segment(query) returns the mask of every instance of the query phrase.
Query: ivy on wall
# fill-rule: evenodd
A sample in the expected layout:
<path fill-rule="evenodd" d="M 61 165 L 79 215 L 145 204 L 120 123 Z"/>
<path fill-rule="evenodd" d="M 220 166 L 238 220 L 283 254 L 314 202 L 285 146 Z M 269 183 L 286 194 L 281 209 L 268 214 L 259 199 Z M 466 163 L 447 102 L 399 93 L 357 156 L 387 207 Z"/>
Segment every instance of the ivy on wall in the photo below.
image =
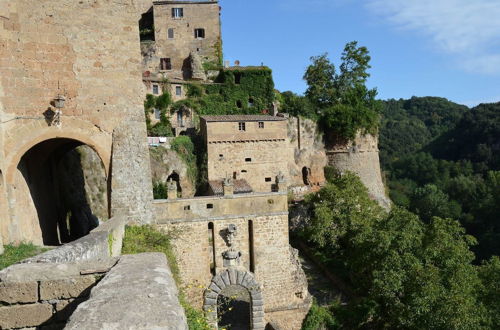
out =
<path fill-rule="evenodd" d="M 266 67 L 241 67 L 243 68 L 221 70 L 218 77 L 215 80 L 214 84 L 205 84 L 193 83 L 189 85 L 187 95 L 190 98 L 173 104 L 172 108 L 176 108 L 181 105 L 185 105 L 190 107 L 200 115 L 223 115 L 246 114 L 260 114 L 269 112 L 275 99 L 274 84 L 272 76 L 272 70 Z"/>

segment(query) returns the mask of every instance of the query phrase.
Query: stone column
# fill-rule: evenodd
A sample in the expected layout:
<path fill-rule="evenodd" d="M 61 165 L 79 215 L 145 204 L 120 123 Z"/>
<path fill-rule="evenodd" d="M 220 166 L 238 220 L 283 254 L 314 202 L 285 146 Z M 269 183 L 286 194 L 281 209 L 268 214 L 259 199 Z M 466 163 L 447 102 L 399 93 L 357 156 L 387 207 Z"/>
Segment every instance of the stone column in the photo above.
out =
<path fill-rule="evenodd" d="M 112 216 L 121 215 L 126 216 L 130 222 L 141 224 L 148 224 L 153 222 L 153 212 L 152 208 L 153 196 L 152 182 L 149 151 L 146 136 L 146 126 L 144 122 L 132 121 L 128 121 L 123 123 L 114 130 L 113 135 L 112 163 L 111 178 L 111 210 Z"/>

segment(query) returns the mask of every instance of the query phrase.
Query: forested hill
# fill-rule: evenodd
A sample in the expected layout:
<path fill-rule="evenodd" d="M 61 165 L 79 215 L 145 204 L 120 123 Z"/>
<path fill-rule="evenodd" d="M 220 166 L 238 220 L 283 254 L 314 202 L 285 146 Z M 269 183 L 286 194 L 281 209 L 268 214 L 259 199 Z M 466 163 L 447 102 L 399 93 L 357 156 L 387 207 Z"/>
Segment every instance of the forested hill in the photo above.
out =
<path fill-rule="evenodd" d="M 500 254 L 500 103 L 483 104 L 471 109 L 454 103 L 442 98 L 428 97 L 414 97 L 408 100 L 390 100 L 385 102 L 380 133 L 381 163 L 387 179 L 391 198 L 397 205 L 403 206 L 418 214 L 425 221 L 429 221 L 433 216 L 448 217 L 459 220 L 470 235 L 475 236 L 479 243 L 474 249 L 479 260 Z"/>
<path fill-rule="evenodd" d="M 454 127 L 462 117 L 469 109 L 465 106 L 454 103 L 444 98 L 434 97 L 413 97 L 407 100 L 402 99 L 396 100 L 392 99 L 384 102 L 380 134 L 380 155 L 382 164 L 387 164 L 403 155 L 418 151 L 428 144 L 432 140 Z"/>

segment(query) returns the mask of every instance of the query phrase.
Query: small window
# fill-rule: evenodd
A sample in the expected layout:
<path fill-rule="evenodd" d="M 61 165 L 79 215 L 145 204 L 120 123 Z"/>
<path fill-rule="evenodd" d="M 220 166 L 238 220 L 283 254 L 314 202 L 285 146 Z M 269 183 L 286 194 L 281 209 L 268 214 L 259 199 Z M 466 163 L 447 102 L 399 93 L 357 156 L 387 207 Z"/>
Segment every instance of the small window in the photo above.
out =
<path fill-rule="evenodd" d="M 241 73 L 235 73 L 234 78 L 235 76 L 235 84 L 240 84 L 241 82 Z"/>
<path fill-rule="evenodd" d="M 221 159 L 224 158 L 223 154 L 219 154 L 219 158 Z"/>
<path fill-rule="evenodd" d="M 247 170 L 241 170 L 241 173 L 247 173 Z"/>
<path fill-rule="evenodd" d="M 196 40 L 197 39 L 204 39 L 205 37 L 205 29 L 201 28 L 198 28 L 194 30 Z"/>
<path fill-rule="evenodd" d="M 172 8 L 172 17 L 175 18 L 182 18 L 183 16 L 183 8 Z"/>
<path fill-rule="evenodd" d="M 259 122 L 258 125 L 259 128 L 264 128 L 264 122 Z"/>
<path fill-rule="evenodd" d="M 182 86 L 176 86 L 176 94 L 177 96 L 181 96 L 182 94 Z"/>
<path fill-rule="evenodd" d="M 239 129 L 240 131 L 244 131 L 246 130 L 246 126 L 244 122 L 240 122 L 239 125 Z"/>
<path fill-rule="evenodd" d="M 249 98 L 248 103 L 248 107 L 253 107 L 254 105 L 254 99 L 253 98 Z"/>
<path fill-rule="evenodd" d="M 266 179 L 265 177 L 265 182 L 271 182 L 272 180 L 272 178 L 268 177 Z"/>
<path fill-rule="evenodd" d="M 158 109 L 154 108 L 154 113 L 155 119 L 160 120 L 161 118 L 161 111 Z"/>
<path fill-rule="evenodd" d="M 184 210 L 190 210 L 190 205 L 185 205 L 184 208 Z"/>
<path fill-rule="evenodd" d="M 239 99 L 236 103 L 237 107 L 241 109 L 242 107 L 242 103 Z"/>
<path fill-rule="evenodd" d="M 158 95 L 159 93 L 159 86 L 157 85 L 153 85 L 152 88 L 152 92 L 154 95 Z"/>
<path fill-rule="evenodd" d="M 172 70 L 172 67 L 171 58 L 161 58 L 160 61 L 160 70 Z"/>
<path fill-rule="evenodd" d="M 174 39 L 174 30 L 173 28 L 169 28 L 168 31 L 168 39 Z"/>
<path fill-rule="evenodd" d="M 250 162 L 253 160 L 250 158 L 245 158 L 245 162 Z"/>
<path fill-rule="evenodd" d="M 207 209 L 213 209 L 214 207 L 214 205 L 212 204 L 207 204 Z"/>

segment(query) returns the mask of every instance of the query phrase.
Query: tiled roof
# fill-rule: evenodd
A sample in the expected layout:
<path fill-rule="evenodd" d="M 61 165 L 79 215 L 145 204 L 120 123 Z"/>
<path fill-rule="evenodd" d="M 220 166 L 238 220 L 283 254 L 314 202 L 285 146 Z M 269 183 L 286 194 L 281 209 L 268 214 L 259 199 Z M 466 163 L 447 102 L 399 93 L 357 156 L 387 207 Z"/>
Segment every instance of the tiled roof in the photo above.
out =
<path fill-rule="evenodd" d="M 266 115 L 217 115 L 215 116 L 201 116 L 201 118 L 208 122 L 225 122 L 256 121 L 282 121 L 287 120 L 286 118 L 274 116 Z"/>
<path fill-rule="evenodd" d="M 233 193 L 236 194 L 246 193 L 250 193 L 253 191 L 251 187 L 245 179 L 235 179 L 237 180 L 233 180 L 233 186 L 234 188 Z M 223 195 L 223 180 L 210 180 L 209 183 L 211 189 L 214 193 L 216 195 Z"/>

